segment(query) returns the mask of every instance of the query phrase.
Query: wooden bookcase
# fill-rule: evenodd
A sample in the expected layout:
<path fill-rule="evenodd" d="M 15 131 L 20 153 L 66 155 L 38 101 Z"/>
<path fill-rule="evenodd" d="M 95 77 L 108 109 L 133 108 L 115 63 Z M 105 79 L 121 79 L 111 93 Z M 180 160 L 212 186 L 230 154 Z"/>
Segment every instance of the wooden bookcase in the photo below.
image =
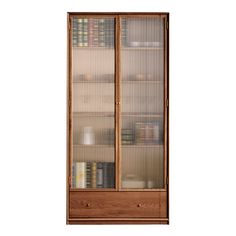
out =
<path fill-rule="evenodd" d="M 67 112 L 67 224 L 169 224 L 169 188 L 168 173 L 169 151 L 168 97 L 169 77 L 169 13 L 76 13 L 68 13 L 68 77 Z"/>

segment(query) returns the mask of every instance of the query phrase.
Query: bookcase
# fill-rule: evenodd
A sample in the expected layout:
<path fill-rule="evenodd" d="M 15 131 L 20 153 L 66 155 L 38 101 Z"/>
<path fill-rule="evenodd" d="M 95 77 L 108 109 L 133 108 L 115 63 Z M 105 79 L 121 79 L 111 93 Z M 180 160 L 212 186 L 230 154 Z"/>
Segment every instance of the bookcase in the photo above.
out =
<path fill-rule="evenodd" d="M 169 106 L 168 102 L 169 70 L 168 64 L 169 46 L 169 13 L 78 13 L 68 13 L 68 81 L 67 106 L 67 224 L 169 224 L 169 196 L 168 165 L 169 159 L 168 112 Z"/>

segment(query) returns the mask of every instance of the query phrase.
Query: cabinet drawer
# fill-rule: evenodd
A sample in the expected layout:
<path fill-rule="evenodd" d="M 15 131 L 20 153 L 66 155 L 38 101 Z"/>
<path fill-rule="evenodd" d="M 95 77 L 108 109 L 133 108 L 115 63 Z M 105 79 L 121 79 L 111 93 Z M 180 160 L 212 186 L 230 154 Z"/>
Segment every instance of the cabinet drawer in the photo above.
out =
<path fill-rule="evenodd" d="M 163 218 L 167 217 L 167 196 L 166 192 L 70 192 L 69 201 L 69 218 L 84 218 L 88 217 L 92 218 L 103 217 L 115 218 L 124 217 L 124 218 L 147 217 Z"/>

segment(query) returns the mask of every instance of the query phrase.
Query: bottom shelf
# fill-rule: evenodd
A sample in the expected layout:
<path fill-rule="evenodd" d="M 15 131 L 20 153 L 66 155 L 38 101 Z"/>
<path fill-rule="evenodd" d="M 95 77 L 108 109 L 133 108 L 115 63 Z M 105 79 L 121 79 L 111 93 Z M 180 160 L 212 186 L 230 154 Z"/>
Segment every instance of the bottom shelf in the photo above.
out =
<path fill-rule="evenodd" d="M 73 162 L 72 169 L 72 177 L 71 184 L 72 188 L 76 189 L 80 189 L 93 188 L 93 189 L 100 188 L 98 189 L 105 188 L 114 188 L 115 186 L 115 163 L 113 162 L 100 162 L 91 161 L 87 162 Z"/>

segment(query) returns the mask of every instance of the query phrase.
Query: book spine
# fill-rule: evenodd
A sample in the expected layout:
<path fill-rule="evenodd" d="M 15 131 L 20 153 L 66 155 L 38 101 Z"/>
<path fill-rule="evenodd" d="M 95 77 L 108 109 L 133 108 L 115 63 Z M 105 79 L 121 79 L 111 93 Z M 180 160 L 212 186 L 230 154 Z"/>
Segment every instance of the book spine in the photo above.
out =
<path fill-rule="evenodd" d="M 97 186 L 97 164 L 96 162 L 92 162 L 91 167 L 91 188 L 96 188 Z"/>
<path fill-rule="evenodd" d="M 121 34 L 122 46 L 125 47 L 127 46 L 127 20 L 126 19 L 122 19 Z"/>
<path fill-rule="evenodd" d="M 86 47 L 88 46 L 88 19 L 83 19 L 83 46 Z"/>
<path fill-rule="evenodd" d="M 77 35 L 78 39 L 78 45 L 79 47 L 83 46 L 83 19 L 77 19 L 77 23 L 78 31 L 77 29 L 78 37 Z"/>
<path fill-rule="evenodd" d="M 98 36 L 99 34 L 98 40 L 99 44 L 98 42 L 99 46 L 98 44 L 99 47 L 104 47 L 105 45 L 105 35 L 104 26 L 105 22 L 104 19 L 99 19 L 98 30 Z"/>
<path fill-rule="evenodd" d="M 71 169 L 72 173 L 71 177 L 72 175 L 72 180 L 71 187 L 74 188 L 76 187 L 75 183 L 76 179 L 75 170 L 75 164 L 73 161 L 72 166 L 72 171 Z"/>
<path fill-rule="evenodd" d="M 86 188 L 86 162 L 76 162 L 76 180 L 75 182 L 76 188 Z"/>
<path fill-rule="evenodd" d="M 72 42 L 73 46 L 78 46 L 78 23 L 76 18 L 73 18 L 72 23 Z"/>
<path fill-rule="evenodd" d="M 93 45 L 94 29 L 93 31 L 94 23 L 93 19 L 88 19 L 88 46 L 92 47 Z"/>
<path fill-rule="evenodd" d="M 104 188 L 108 188 L 109 186 L 109 177 L 108 170 L 109 172 L 108 167 L 109 167 L 107 162 L 104 162 L 103 165 L 103 184 Z"/>
<path fill-rule="evenodd" d="M 102 162 L 98 162 L 97 165 L 97 188 L 103 188 L 103 164 Z"/>
<path fill-rule="evenodd" d="M 109 173 L 109 186 L 107 187 L 112 188 L 116 187 L 115 186 L 114 182 L 115 184 L 115 170 L 114 172 L 115 169 L 114 162 L 110 162 L 112 163 L 109 163 L 109 169 L 108 167 Z"/>
<path fill-rule="evenodd" d="M 92 179 L 91 178 L 92 176 L 91 171 L 91 167 L 92 163 L 91 162 L 87 162 L 86 165 L 86 188 L 91 188 L 92 184 Z"/>

